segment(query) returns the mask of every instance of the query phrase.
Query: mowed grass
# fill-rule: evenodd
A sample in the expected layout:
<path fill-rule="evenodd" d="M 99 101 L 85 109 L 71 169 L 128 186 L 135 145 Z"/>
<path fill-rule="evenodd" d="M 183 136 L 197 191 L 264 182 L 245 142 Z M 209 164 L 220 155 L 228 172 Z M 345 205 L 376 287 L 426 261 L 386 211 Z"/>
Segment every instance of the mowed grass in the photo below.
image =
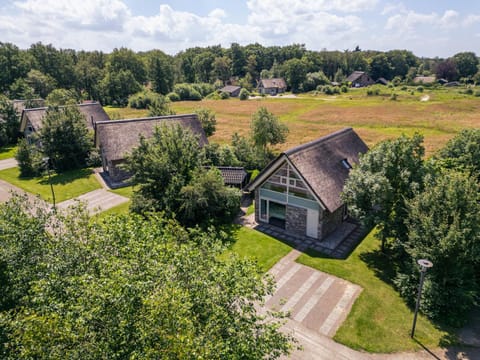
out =
<path fill-rule="evenodd" d="M 422 345 L 428 348 L 433 348 L 448 345 L 448 341 L 452 336 L 438 328 L 423 316 L 418 317 L 415 335 L 416 341 L 409 338 L 413 319 L 413 311 L 408 308 L 389 282 L 392 274 L 391 263 L 386 255 L 382 254 L 379 248 L 379 241 L 374 238 L 373 230 L 346 260 L 329 259 L 313 253 L 302 255 L 296 260 L 300 263 L 347 280 L 361 286 L 363 290 L 355 302 L 349 315 L 335 335 L 335 340 L 352 348 L 378 353 L 388 353 L 401 351 L 420 350 Z"/>
<path fill-rule="evenodd" d="M 291 247 L 267 235 L 252 229 L 245 227 L 240 227 L 235 230 L 235 237 L 236 241 L 232 244 L 227 253 L 232 252 L 236 253 L 242 257 L 247 257 L 256 261 L 259 267 L 262 272 L 267 272 L 271 267 L 292 250 Z"/>
<path fill-rule="evenodd" d="M 15 157 L 16 152 L 17 150 L 17 146 L 13 145 L 10 145 L 6 146 L 0 147 L 0 160 L 3 160 Z"/>
<path fill-rule="evenodd" d="M 73 170 L 58 174 L 52 173 L 51 178 L 51 182 L 53 186 L 56 202 L 57 203 L 74 198 L 85 193 L 101 188 L 91 169 L 81 169 L 79 170 Z M 39 196 L 44 200 L 51 203 L 53 202 L 50 184 L 48 176 L 29 178 L 20 178 L 19 168 L 17 167 L 0 171 L 0 179 L 4 180 L 20 188 L 25 191 Z"/>

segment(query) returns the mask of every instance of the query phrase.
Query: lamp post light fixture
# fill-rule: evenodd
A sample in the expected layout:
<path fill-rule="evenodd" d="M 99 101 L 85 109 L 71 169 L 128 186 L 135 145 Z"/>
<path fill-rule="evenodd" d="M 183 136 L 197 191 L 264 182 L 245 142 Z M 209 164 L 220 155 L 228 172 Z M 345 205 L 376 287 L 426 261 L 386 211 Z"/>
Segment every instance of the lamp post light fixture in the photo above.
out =
<path fill-rule="evenodd" d="M 432 262 L 426 259 L 420 259 L 416 262 L 419 264 L 420 268 L 420 281 L 418 289 L 418 293 L 415 310 L 412 329 L 411 334 L 411 338 L 415 337 L 414 336 L 416 324 L 417 316 L 419 308 L 421 296 L 423 285 L 425 275 L 427 270 L 433 266 Z"/>

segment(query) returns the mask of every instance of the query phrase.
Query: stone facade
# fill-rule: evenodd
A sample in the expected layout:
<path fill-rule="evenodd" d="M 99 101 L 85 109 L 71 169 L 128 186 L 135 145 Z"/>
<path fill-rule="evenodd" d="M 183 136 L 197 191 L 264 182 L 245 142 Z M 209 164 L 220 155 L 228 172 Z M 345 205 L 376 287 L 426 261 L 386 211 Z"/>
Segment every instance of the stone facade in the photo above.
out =
<path fill-rule="evenodd" d="M 307 226 L 307 209 L 297 207 L 288 205 L 287 204 L 286 209 L 285 230 L 294 233 L 301 235 L 305 235 Z"/>
<path fill-rule="evenodd" d="M 120 166 L 125 161 L 108 161 L 108 173 L 110 178 L 115 182 L 120 182 L 130 177 L 131 175 L 130 173 L 122 169 Z"/>
<path fill-rule="evenodd" d="M 325 212 L 325 216 L 319 224 L 319 238 L 323 238 L 325 237 L 335 230 L 343 221 L 343 206 L 342 206 L 333 213 L 329 213 Z"/>

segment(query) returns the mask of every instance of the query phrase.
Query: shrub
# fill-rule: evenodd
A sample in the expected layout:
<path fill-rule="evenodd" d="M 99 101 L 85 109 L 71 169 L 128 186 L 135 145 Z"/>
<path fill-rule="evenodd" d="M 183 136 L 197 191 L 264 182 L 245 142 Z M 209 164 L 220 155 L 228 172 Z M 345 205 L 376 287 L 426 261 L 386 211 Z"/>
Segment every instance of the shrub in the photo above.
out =
<path fill-rule="evenodd" d="M 20 170 L 20 177 L 31 177 L 40 175 L 43 169 L 42 156 L 38 149 L 35 145 L 29 144 L 26 139 L 20 139 L 18 145 L 18 149 L 15 157 L 18 162 Z"/>
<path fill-rule="evenodd" d="M 333 95 L 334 93 L 334 88 L 332 86 L 328 85 L 327 85 L 325 86 L 324 86 L 322 90 L 323 90 L 323 92 L 327 95 Z"/>
<path fill-rule="evenodd" d="M 201 95 L 202 98 L 216 91 L 214 85 L 207 83 L 195 83 L 191 84 L 192 88 Z"/>
<path fill-rule="evenodd" d="M 471 95 L 473 95 L 473 90 L 472 88 L 468 88 L 464 90 L 464 94 Z"/>
<path fill-rule="evenodd" d="M 205 97 L 205 99 L 212 100 L 221 100 L 220 94 L 218 92 L 214 92 L 210 94 Z"/>
<path fill-rule="evenodd" d="M 416 92 L 417 91 L 421 93 L 424 91 L 424 87 L 423 86 L 419 86 L 416 88 Z"/>
<path fill-rule="evenodd" d="M 239 99 L 242 100 L 247 100 L 249 98 L 250 94 L 248 90 L 244 88 L 242 88 L 239 94 Z"/>
<path fill-rule="evenodd" d="M 202 97 L 201 93 L 194 88 L 191 84 L 182 83 L 180 84 L 176 84 L 174 87 L 174 92 L 178 94 L 180 100 L 192 100 L 197 101 L 202 99 Z"/>
<path fill-rule="evenodd" d="M 220 92 L 220 97 L 222 100 L 229 99 L 230 97 L 230 95 L 226 92 L 222 92 L 224 91 Z"/>
<path fill-rule="evenodd" d="M 166 96 L 169 100 L 173 102 L 178 101 L 180 101 L 181 100 L 179 95 L 178 94 L 174 92 L 171 92 L 166 95 Z"/>
<path fill-rule="evenodd" d="M 398 96 L 396 93 L 392 93 L 390 97 L 390 100 L 395 101 L 397 100 Z"/>
<path fill-rule="evenodd" d="M 478 91 L 475 91 L 474 96 L 479 97 L 480 97 L 480 90 L 476 90 Z"/>
<path fill-rule="evenodd" d="M 348 87 L 346 85 L 342 85 L 341 88 L 341 92 L 343 93 L 347 93 L 348 91 Z"/>
<path fill-rule="evenodd" d="M 408 90 L 408 87 L 404 85 L 404 86 L 401 87 L 401 90 L 404 91 Z"/>
<path fill-rule="evenodd" d="M 146 109 L 150 106 L 158 99 L 159 96 L 160 95 L 150 90 L 143 90 L 143 91 L 136 93 L 132 95 L 128 98 L 128 106 L 132 108 L 139 109 Z"/>

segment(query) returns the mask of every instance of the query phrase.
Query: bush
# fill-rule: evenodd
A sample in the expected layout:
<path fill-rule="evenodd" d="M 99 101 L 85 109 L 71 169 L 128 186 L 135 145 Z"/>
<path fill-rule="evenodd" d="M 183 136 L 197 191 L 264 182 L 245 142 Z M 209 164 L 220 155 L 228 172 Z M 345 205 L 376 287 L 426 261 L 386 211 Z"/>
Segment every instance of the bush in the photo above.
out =
<path fill-rule="evenodd" d="M 20 177 L 32 177 L 37 176 L 41 174 L 43 170 L 43 166 L 42 155 L 36 146 L 28 143 L 26 139 L 20 139 L 18 145 L 18 149 L 15 157 L 18 162 L 20 170 Z"/>
<path fill-rule="evenodd" d="M 250 96 L 250 92 L 246 89 L 242 89 L 241 91 L 240 89 L 240 94 L 238 96 L 240 100 L 248 100 L 249 96 Z"/>
<path fill-rule="evenodd" d="M 184 83 L 180 84 L 176 84 L 174 87 L 174 92 L 179 95 L 180 100 L 189 100 L 198 101 L 202 99 L 202 96 L 200 92 L 195 89 L 193 85 Z"/>
<path fill-rule="evenodd" d="M 221 100 L 220 94 L 218 92 L 214 92 L 210 94 L 205 97 L 205 99 L 212 100 Z"/>
<path fill-rule="evenodd" d="M 150 106 L 157 100 L 160 95 L 150 90 L 144 90 L 142 91 L 132 95 L 128 98 L 128 106 L 132 108 L 139 109 L 146 109 Z"/>
<path fill-rule="evenodd" d="M 216 91 L 215 87 L 211 84 L 207 83 L 193 83 L 191 85 L 195 91 L 196 91 L 200 94 L 202 98 Z"/>
<path fill-rule="evenodd" d="M 474 96 L 479 97 L 480 97 L 480 90 L 476 90 L 478 91 L 475 91 Z"/>
<path fill-rule="evenodd" d="M 323 85 L 322 91 L 327 95 L 333 95 L 334 93 L 334 88 L 332 86 L 328 85 L 324 86 Z"/>
<path fill-rule="evenodd" d="M 230 97 L 230 95 L 226 92 L 222 92 L 224 91 L 220 92 L 220 94 L 219 94 L 221 99 L 223 100 L 231 98 Z"/>
<path fill-rule="evenodd" d="M 390 97 L 390 100 L 395 101 L 397 100 L 398 96 L 396 93 L 392 93 Z"/>
<path fill-rule="evenodd" d="M 348 91 L 348 87 L 346 85 L 342 85 L 341 88 L 341 92 L 343 93 L 347 93 Z"/>
<path fill-rule="evenodd" d="M 408 87 L 407 86 L 403 86 L 402 85 L 401 90 L 404 91 L 408 90 Z"/>
<path fill-rule="evenodd" d="M 470 95 L 474 95 L 472 94 L 474 93 L 472 88 L 468 88 L 464 90 L 464 94 Z"/>
<path fill-rule="evenodd" d="M 416 88 L 416 92 L 417 91 L 421 93 L 424 91 L 424 87 L 423 86 L 419 86 Z"/>
<path fill-rule="evenodd" d="M 179 101 L 181 100 L 179 95 L 178 94 L 174 92 L 171 92 L 166 95 L 166 97 L 172 102 Z"/>

